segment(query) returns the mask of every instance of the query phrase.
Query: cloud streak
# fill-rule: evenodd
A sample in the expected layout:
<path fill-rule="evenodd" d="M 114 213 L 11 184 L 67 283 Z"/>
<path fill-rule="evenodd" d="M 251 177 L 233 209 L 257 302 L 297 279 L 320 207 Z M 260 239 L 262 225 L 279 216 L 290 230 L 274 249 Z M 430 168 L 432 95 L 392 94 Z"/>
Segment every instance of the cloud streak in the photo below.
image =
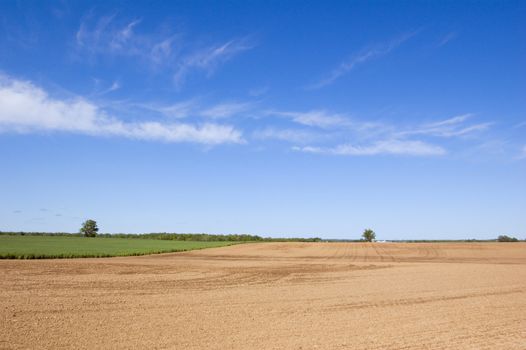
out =
<path fill-rule="evenodd" d="M 265 114 L 289 118 L 294 122 L 302 125 L 326 129 L 340 127 L 347 127 L 353 124 L 344 116 L 340 114 L 330 113 L 324 110 L 315 110 L 303 112 L 269 110 Z"/>
<path fill-rule="evenodd" d="M 0 131 L 25 133 L 40 132 L 69 132 L 97 136 L 117 136 L 137 139 L 168 142 L 184 142 L 214 145 L 229 143 L 245 143 L 241 132 L 232 126 L 212 123 L 195 124 L 152 121 L 126 122 L 109 115 L 97 105 L 82 98 L 63 100 L 50 97 L 46 91 L 29 82 L 4 77 L 0 77 Z"/>
<path fill-rule="evenodd" d="M 480 123 L 466 126 L 464 123 L 467 119 L 472 117 L 472 114 L 466 114 L 454 117 L 438 122 L 423 125 L 423 126 L 410 130 L 408 130 L 397 133 L 398 136 L 421 135 L 425 135 L 449 138 L 454 137 L 465 136 L 474 132 L 486 130 L 490 127 L 492 123 Z"/>
<path fill-rule="evenodd" d="M 257 130 L 253 132 L 253 138 L 257 140 L 277 140 L 296 143 L 297 144 L 303 144 L 317 140 L 327 138 L 327 136 L 309 130 L 295 129 L 287 128 L 289 129 L 281 129 L 273 127 L 268 127 L 263 129 Z"/>
<path fill-rule="evenodd" d="M 130 104 L 129 108 L 137 107 L 160 114 L 166 117 L 180 119 L 187 118 L 216 119 L 226 119 L 240 116 L 253 111 L 254 104 L 250 102 L 224 102 L 208 105 L 204 105 L 196 98 L 188 100 L 182 101 L 166 105 L 154 104 L 150 103 Z"/>
<path fill-rule="evenodd" d="M 179 62 L 176 70 L 173 76 L 174 81 L 177 87 L 181 87 L 185 82 L 189 74 L 193 71 L 200 71 L 205 72 L 208 77 L 212 75 L 219 65 L 228 61 L 242 52 L 252 49 L 254 46 L 245 39 L 234 39 L 224 43 L 199 49 L 184 56 Z"/>
<path fill-rule="evenodd" d="M 199 115 L 213 119 L 228 118 L 239 114 L 247 111 L 253 106 L 249 103 L 239 103 L 221 103 L 211 107 L 205 109 L 198 112 Z"/>
<path fill-rule="evenodd" d="M 440 38 L 440 39 L 436 45 L 437 48 L 439 48 L 445 45 L 456 38 L 457 37 L 457 33 L 455 32 L 451 32 Z"/>
<path fill-rule="evenodd" d="M 116 15 L 102 16 L 94 23 L 89 15 L 83 19 L 75 36 L 77 47 L 83 51 L 92 55 L 101 54 L 117 54 L 136 55 L 140 53 L 136 36 L 134 34 L 134 27 L 140 23 L 140 20 L 133 20 L 127 23 L 116 23 Z"/>
<path fill-rule="evenodd" d="M 343 62 L 329 73 L 327 76 L 316 82 L 308 86 L 307 89 L 317 89 L 322 88 L 331 84 L 354 69 L 358 66 L 367 62 L 381 57 L 386 55 L 417 34 L 418 31 L 414 31 L 400 36 L 386 43 L 383 43 L 370 46 L 353 55 L 347 60 Z"/>
<path fill-rule="evenodd" d="M 438 156 L 446 154 L 445 149 L 439 146 L 426 143 L 422 141 L 406 140 L 387 140 L 379 141 L 369 145 L 360 145 L 344 144 L 333 147 L 314 147 L 310 146 L 302 147 L 293 147 L 293 150 L 307 153 L 326 154 L 334 155 L 357 156 L 391 155 L 427 156 Z"/>
<path fill-rule="evenodd" d="M 212 76 L 219 66 L 227 62 L 237 55 L 254 47 L 254 43 L 247 38 L 235 38 L 222 42 L 207 45 L 195 46 L 182 40 L 183 35 L 175 33 L 169 33 L 164 35 L 153 33 L 139 33 L 138 29 L 142 21 L 140 18 L 126 21 L 119 20 L 116 15 L 102 16 L 97 20 L 93 20 L 93 13 L 83 18 L 75 37 L 80 60 L 87 54 L 88 59 L 93 60 L 100 56 L 106 56 L 110 55 L 134 57 L 140 59 L 142 63 L 147 62 L 154 70 L 166 72 L 171 76 L 176 87 L 181 88 L 192 73 L 201 72 L 207 77 Z"/>
<path fill-rule="evenodd" d="M 117 81 L 114 81 L 111 85 L 104 89 L 96 92 L 93 95 L 101 96 L 112 92 L 120 89 L 121 88 L 121 84 Z M 97 85 L 99 84 L 96 81 Z"/>
<path fill-rule="evenodd" d="M 472 114 L 465 114 L 431 123 L 417 125 L 408 129 L 403 127 L 385 123 L 352 121 L 343 115 L 317 112 L 282 112 L 276 114 L 289 117 L 292 121 L 305 126 L 323 130 L 322 135 L 330 129 L 336 131 L 333 139 L 339 137 L 353 140 L 353 142 L 345 142 L 332 146 L 317 146 L 309 145 L 300 147 L 296 146 L 292 150 L 308 153 L 353 156 L 396 155 L 423 156 L 439 156 L 447 153 L 444 147 L 435 144 L 437 138 L 447 139 L 464 137 L 488 129 L 491 123 L 466 124 L 468 120 L 472 118 Z M 269 137 L 276 134 L 276 138 L 285 140 L 288 135 L 275 132 L 267 133 Z M 294 137 L 290 137 L 290 141 L 294 143 Z M 290 130 L 288 134 L 295 135 Z M 434 138 L 434 143 L 430 138 Z"/>

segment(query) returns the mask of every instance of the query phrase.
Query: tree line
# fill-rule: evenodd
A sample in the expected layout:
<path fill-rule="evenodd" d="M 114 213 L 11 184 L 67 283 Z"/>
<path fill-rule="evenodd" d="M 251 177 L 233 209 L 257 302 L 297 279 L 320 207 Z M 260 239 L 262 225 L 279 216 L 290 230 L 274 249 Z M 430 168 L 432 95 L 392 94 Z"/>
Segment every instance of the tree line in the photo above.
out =
<path fill-rule="evenodd" d="M 141 239 L 154 239 L 163 240 L 186 241 L 195 241 L 206 242 L 217 241 L 240 242 L 318 242 L 322 239 L 317 237 L 311 238 L 280 238 L 262 237 L 257 235 L 243 234 L 217 234 L 195 233 L 169 233 L 163 232 L 161 233 L 148 233 L 140 234 L 118 233 L 111 234 L 107 233 L 97 233 L 95 237 L 102 238 L 118 238 Z M 17 232 L 8 231 L 0 231 L 0 235 L 54 236 L 59 236 L 82 237 L 87 235 L 83 232 L 76 233 L 56 232 L 25 232 L 21 231 Z"/>
<path fill-rule="evenodd" d="M 262 237 L 257 235 L 243 234 L 229 234 L 225 235 L 219 234 L 193 233 L 154 233 L 136 234 L 118 233 L 112 234 L 106 233 L 98 234 L 99 229 L 95 220 L 88 219 L 82 225 L 78 233 L 69 233 L 59 232 L 55 233 L 43 232 L 4 232 L 0 231 L 0 235 L 22 235 L 45 236 L 76 236 L 108 238 L 122 238 L 145 239 L 169 240 L 178 241 L 191 241 L 208 242 L 212 241 L 235 242 L 309 242 L 332 241 L 356 241 L 354 240 L 323 240 L 319 237 L 309 238 L 280 238 Z M 465 240 L 400 240 L 399 242 L 413 243 L 422 242 L 456 242 L 460 241 L 467 242 L 473 242 L 494 241 L 496 240 L 482 240 L 469 239 Z M 376 233 L 370 229 L 365 229 L 359 241 L 372 242 L 376 241 Z M 504 235 L 499 235 L 496 241 L 501 242 L 519 242 L 517 238 Z"/>

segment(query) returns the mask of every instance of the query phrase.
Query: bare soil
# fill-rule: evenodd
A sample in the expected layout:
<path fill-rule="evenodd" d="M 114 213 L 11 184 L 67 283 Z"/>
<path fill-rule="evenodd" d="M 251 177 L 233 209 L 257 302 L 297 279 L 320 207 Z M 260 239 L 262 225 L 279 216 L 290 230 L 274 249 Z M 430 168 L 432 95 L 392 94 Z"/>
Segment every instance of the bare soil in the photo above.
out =
<path fill-rule="evenodd" d="M 526 349 L 526 243 L 437 243 L 409 244 L 381 243 L 258 243 L 188 252 L 136 257 L 88 259 L 24 261 L 0 260 L 0 348 L 62 349 L 66 348 L 157 349 Z"/>

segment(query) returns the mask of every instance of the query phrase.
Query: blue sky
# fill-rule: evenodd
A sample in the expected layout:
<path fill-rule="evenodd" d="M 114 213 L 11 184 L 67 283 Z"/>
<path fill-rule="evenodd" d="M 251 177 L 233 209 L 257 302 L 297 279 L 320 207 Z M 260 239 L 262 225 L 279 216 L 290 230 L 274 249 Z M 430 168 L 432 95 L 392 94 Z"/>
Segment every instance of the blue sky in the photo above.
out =
<path fill-rule="evenodd" d="M 0 230 L 53 231 L 76 232 L 84 219 L 95 218 L 103 232 L 165 232 L 251 233 L 267 236 L 317 236 L 327 238 L 357 238 L 367 226 L 375 230 L 379 239 L 410 239 L 493 238 L 502 233 L 526 238 L 526 26 L 526 3 L 518 1 L 354 2 L 245 1 L 215 2 L 198 1 L 162 2 L 85 2 L 1 1 L 0 6 L 0 196 Z"/>

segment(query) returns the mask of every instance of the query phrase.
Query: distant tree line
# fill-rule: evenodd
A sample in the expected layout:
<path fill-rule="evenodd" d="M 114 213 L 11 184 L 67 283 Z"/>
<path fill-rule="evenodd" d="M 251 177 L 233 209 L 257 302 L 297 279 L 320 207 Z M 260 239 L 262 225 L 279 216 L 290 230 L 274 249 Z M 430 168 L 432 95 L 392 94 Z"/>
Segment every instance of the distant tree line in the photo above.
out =
<path fill-rule="evenodd" d="M 143 239 L 176 240 L 174 241 L 199 241 L 203 242 L 216 241 L 243 242 L 338 242 L 363 242 L 365 237 L 361 239 L 322 239 L 318 237 L 310 238 L 280 238 L 262 237 L 257 235 L 243 234 L 230 234 L 226 235 L 199 233 L 151 233 L 139 234 L 117 233 L 113 234 L 105 233 L 99 233 L 96 237 L 103 238 L 120 238 Z M 443 240 L 388 240 L 389 242 L 412 243 L 422 243 L 473 242 L 517 242 L 522 240 L 505 235 L 501 235 L 496 239 L 487 239 L 489 240 L 475 239 Z M 46 232 L 0 231 L 0 235 L 56 236 L 62 236 L 81 237 L 86 235 L 84 233 Z"/>
<path fill-rule="evenodd" d="M 134 234 L 119 233 L 115 234 L 98 234 L 99 237 L 125 238 L 148 239 L 168 240 L 183 241 L 200 241 L 204 242 L 209 241 L 262 241 L 266 239 L 256 235 L 242 234 L 219 235 L 200 233 L 156 233 Z"/>
<path fill-rule="evenodd" d="M 0 235 L 18 235 L 25 236 L 23 235 L 34 236 L 70 236 L 79 237 L 83 235 L 80 233 L 57 232 L 36 232 L 14 231 L 0 231 Z"/>
<path fill-rule="evenodd" d="M 203 242 L 214 241 L 245 242 L 318 242 L 322 239 L 317 237 L 311 238 L 278 238 L 262 237 L 257 235 L 243 234 L 230 234 L 226 235 L 198 233 L 166 233 L 153 233 L 137 234 L 117 233 L 113 234 L 105 233 L 100 233 L 95 236 L 98 238 L 119 238 L 142 239 L 175 240 L 173 241 L 199 241 Z M 0 235 L 17 235 L 40 236 L 62 236 L 81 237 L 86 235 L 84 233 L 46 232 L 12 232 L 0 231 Z"/>

